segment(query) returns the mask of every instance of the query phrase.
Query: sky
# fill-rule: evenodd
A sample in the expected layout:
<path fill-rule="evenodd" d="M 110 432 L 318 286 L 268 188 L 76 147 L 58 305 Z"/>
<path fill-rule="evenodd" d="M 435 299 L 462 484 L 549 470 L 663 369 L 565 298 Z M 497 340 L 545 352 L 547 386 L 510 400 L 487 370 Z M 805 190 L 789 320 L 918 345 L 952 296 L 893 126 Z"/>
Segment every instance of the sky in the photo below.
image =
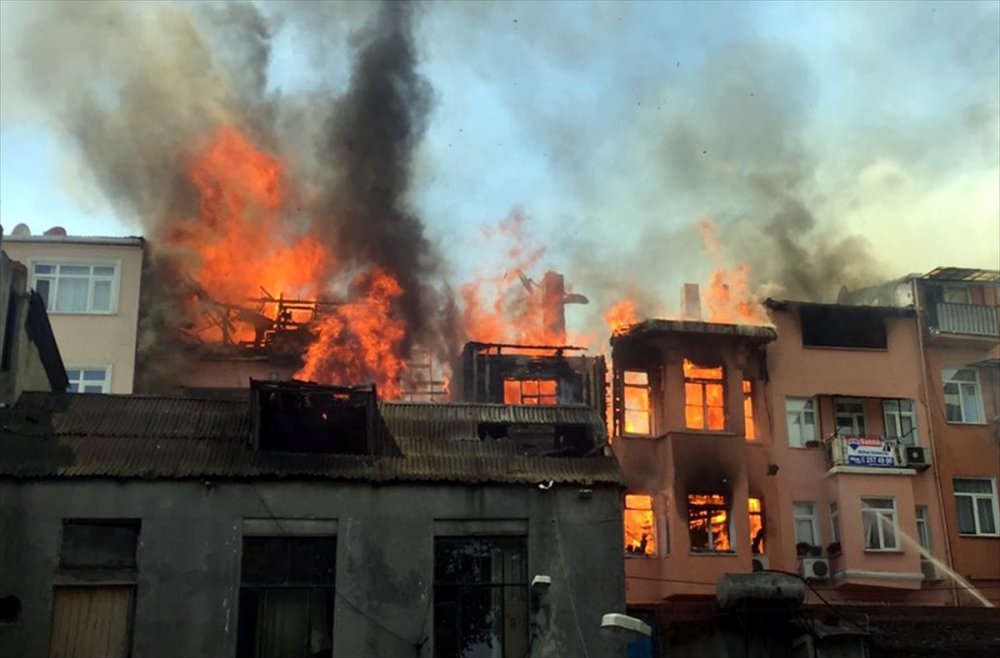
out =
<path fill-rule="evenodd" d="M 523 3 L 424 3 L 414 15 L 414 37 L 419 72 L 432 89 L 427 124 L 414 153 L 409 200 L 455 282 L 485 267 L 504 267 L 504 258 L 480 231 L 516 210 L 525 213 L 529 238 L 546 249 L 535 278 L 548 266 L 565 272 L 572 286 L 595 302 L 579 312 L 592 319 L 619 295 L 632 295 L 654 308 L 675 306 L 682 282 L 703 280 L 714 267 L 749 263 L 762 290 L 781 288 L 809 296 L 809 286 L 784 285 L 796 268 L 813 268 L 825 295 L 843 283 L 856 286 L 945 265 L 1000 269 L 1000 3 L 643 2 L 639 3 L 531 2 Z M 33 3 L 4 2 L 0 10 L 0 219 L 6 232 L 23 221 L 36 233 L 58 224 L 77 236 L 143 234 L 145 225 L 97 183 L 63 121 L 53 93 L 27 72 L 24 45 L 47 27 Z M 349 82 L 353 34 L 371 17 L 372 4 L 254 4 L 270 27 L 265 94 L 281 100 L 344 92 Z M 694 225 L 706 216 L 715 220 L 726 253 L 714 259 L 702 249 Z M 65 52 L 47 64 L 74 75 L 73 53 Z M 210 40 L 212 15 L 199 6 L 179 5 L 197 14 Z M 241 47 L 221 40 L 212 52 L 222 60 Z M 147 3 L 139 11 L 160 12 L 167 3 Z M 44 84 L 60 85 L 58 69 Z M 234 79 L 243 73 L 234 55 Z"/>

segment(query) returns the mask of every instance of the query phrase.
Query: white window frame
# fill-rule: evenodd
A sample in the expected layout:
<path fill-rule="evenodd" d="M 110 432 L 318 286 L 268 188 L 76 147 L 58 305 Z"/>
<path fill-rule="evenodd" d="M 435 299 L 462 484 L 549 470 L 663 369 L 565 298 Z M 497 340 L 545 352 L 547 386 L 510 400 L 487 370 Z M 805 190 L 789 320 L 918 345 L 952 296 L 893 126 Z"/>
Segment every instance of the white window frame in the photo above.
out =
<path fill-rule="evenodd" d="M 917 408 L 916 401 L 911 399 L 883 399 L 882 404 L 886 436 L 897 438 L 902 444 L 915 446 L 919 444 L 919 432 L 917 420 Z M 903 417 L 909 417 L 912 430 L 908 435 L 903 436 L 902 421 Z M 908 403 L 912 406 L 910 411 L 903 411 L 903 403 Z M 888 407 L 893 404 L 897 407 L 894 411 Z"/>
<path fill-rule="evenodd" d="M 840 543 L 840 521 L 839 502 L 831 502 L 829 505 L 829 509 L 831 529 L 831 543 Z"/>
<path fill-rule="evenodd" d="M 795 501 L 793 504 L 793 526 L 795 535 L 796 545 L 807 541 L 799 535 L 799 522 L 804 521 L 808 522 L 811 528 L 812 540 L 807 542 L 812 546 L 821 546 L 822 542 L 817 521 L 816 504 L 814 501 Z M 802 511 L 804 507 L 808 507 L 807 511 Z"/>
<path fill-rule="evenodd" d="M 864 400 L 853 398 L 836 398 L 833 400 L 834 408 L 834 424 L 838 436 L 867 436 L 867 422 L 864 405 Z M 845 419 L 851 422 L 851 433 L 843 433 L 844 428 L 840 427 L 840 421 Z M 860 406 L 860 411 L 851 410 L 847 411 L 841 411 L 837 409 L 841 405 L 855 405 Z"/>
<path fill-rule="evenodd" d="M 898 512 L 895 497 L 875 496 L 866 496 L 860 498 L 863 541 L 867 552 L 900 552 L 899 539 L 900 533 L 898 519 Z M 874 515 L 879 539 L 878 546 L 869 548 L 865 520 L 868 515 Z M 888 518 L 891 522 L 893 530 L 892 538 L 895 543 L 891 546 L 887 546 L 883 518 Z M 869 501 L 889 501 L 892 505 L 891 510 L 871 505 Z"/>
<path fill-rule="evenodd" d="M 987 477 L 975 477 L 957 476 L 953 478 L 953 494 L 956 500 L 956 529 L 961 537 L 995 537 L 1000 536 L 1000 508 L 998 508 L 997 485 L 995 478 Z M 959 527 L 959 523 L 957 505 L 959 496 L 971 498 L 975 528 L 975 533 L 962 532 Z M 981 532 L 978 499 L 990 499 L 993 516 L 993 523 L 995 531 L 991 533 Z M 991 490 L 990 494 L 982 493 L 955 492 L 955 480 L 966 480 L 985 481 L 990 483 Z"/>
<path fill-rule="evenodd" d="M 652 386 L 650 374 L 647 370 L 625 369 L 622 373 L 622 400 L 621 431 L 624 436 L 650 437 L 655 435 L 653 416 L 653 408 Z M 644 390 L 648 406 L 645 410 L 639 409 L 630 409 L 628 405 L 626 391 L 628 389 Z M 630 413 L 638 413 L 645 414 L 648 432 L 634 432 L 626 431 L 627 423 L 627 418 Z M 646 380 L 644 384 L 627 383 L 629 373 L 644 375 Z"/>
<path fill-rule="evenodd" d="M 71 372 L 77 371 L 81 372 L 79 378 L 70 378 L 70 386 L 76 383 L 81 385 L 85 383 L 90 386 L 101 385 L 102 389 L 99 393 L 111 393 L 112 379 L 112 366 L 109 364 L 100 365 L 96 364 L 87 364 L 85 365 L 67 365 L 65 368 L 68 377 Z M 101 380 L 88 380 L 84 379 L 84 371 L 97 371 L 99 370 L 104 371 L 104 378 Z M 82 393 L 84 391 L 72 391 L 67 387 L 67 392 Z M 98 393 L 94 390 L 89 393 Z"/>
<path fill-rule="evenodd" d="M 921 548 L 929 554 L 932 549 L 932 543 L 929 508 L 927 505 L 915 505 L 915 513 L 917 532 L 917 540 Z M 922 559 L 925 559 L 922 554 Z"/>
<path fill-rule="evenodd" d="M 941 288 L 941 301 L 950 304 L 958 304 L 971 305 L 971 290 L 969 286 L 963 285 L 943 285 Z M 947 299 L 950 293 L 954 293 L 961 290 L 960 296 L 962 297 L 963 301 L 951 301 Z"/>
<path fill-rule="evenodd" d="M 803 397 L 789 396 L 785 398 L 786 421 L 786 429 L 788 436 L 788 440 L 790 447 L 797 448 L 805 448 L 808 443 L 813 441 L 817 441 L 817 426 L 816 419 L 817 413 L 815 398 L 811 397 Z M 805 426 L 805 414 L 812 414 L 812 436 L 808 437 L 800 436 L 793 440 L 791 417 L 794 416 L 798 419 L 800 428 Z M 804 402 L 802 408 L 794 411 L 789 409 L 789 401 Z"/>
<path fill-rule="evenodd" d="M 29 259 L 31 288 L 37 291 L 39 278 L 50 281 L 48 295 L 46 301 L 46 312 L 51 315 L 117 315 L 121 281 L 122 263 L 121 259 L 106 259 L 96 258 L 90 259 L 55 257 L 40 257 Z M 70 311 L 55 310 L 58 297 L 58 282 L 60 278 L 79 278 L 88 280 L 86 310 Z M 97 280 L 104 281 L 110 280 L 111 284 L 109 306 L 107 310 L 93 310 L 94 285 Z M 89 275 L 59 275 L 59 269 L 64 266 L 73 267 L 91 267 Z M 95 275 L 92 269 L 96 267 L 109 267 L 115 269 L 112 275 Z M 35 272 L 37 266 L 51 266 L 55 268 L 54 274 L 39 274 Z"/>
<path fill-rule="evenodd" d="M 981 383 L 978 369 L 973 367 L 947 367 L 942 369 L 942 392 L 945 397 L 944 401 L 945 421 L 950 424 L 966 424 L 981 425 L 986 424 L 983 404 Z M 962 417 L 961 421 L 948 418 L 946 397 L 948 393 L 944 389 L 950 384 L 958 385 L 959 407 Z M 962 401 L 962 386 L 972 386 L 975 392 L 975 402 L 979 420 L 967 420 L 967 411 Z M 961 371 L 971 371 L 974 375 L 974 381 L 952 381 L 952 377 L 956 375 Z"/>

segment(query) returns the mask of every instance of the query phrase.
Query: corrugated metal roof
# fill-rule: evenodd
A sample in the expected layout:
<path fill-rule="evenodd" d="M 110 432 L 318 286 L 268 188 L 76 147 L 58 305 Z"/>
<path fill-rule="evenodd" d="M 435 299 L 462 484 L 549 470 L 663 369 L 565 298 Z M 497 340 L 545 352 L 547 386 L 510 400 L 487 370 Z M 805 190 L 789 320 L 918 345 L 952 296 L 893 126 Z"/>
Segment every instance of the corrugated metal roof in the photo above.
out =
<path fill-rule="evenodd" d="M 946 281 L 992 283 L 1000 282 L 1000 271 L 996 270 L 991 270 L 968 268 L 946 267 L 938 267 L 921 277 L 927 279 Z"/>
<path fill-rule="evenodd" d="M 286 453 L 253 450 L 249 441 L 249 402 L 113 395 L 25 393 L 13 408 L 0 411 L 0 478 L 100 477 L 164 479 L 191 478 L 246 479 L 286 478 L 347 480 L 381 482 L 404 481 L 529 484 L 552 480 L 557 483 L 624 485 L 623 477 L 616 460 L 611 456 L 551 457 L 518 454 L 516 444 L 506 441 L 479 441 L 475 429 L 478 422 L 504 422 L 538 424 L 590 423 L 603 442 L 601 415 L 587 408 L 541 408 L 495 405 L 380 403 L 387 427 L 399 444 L 403 457 Z"/>

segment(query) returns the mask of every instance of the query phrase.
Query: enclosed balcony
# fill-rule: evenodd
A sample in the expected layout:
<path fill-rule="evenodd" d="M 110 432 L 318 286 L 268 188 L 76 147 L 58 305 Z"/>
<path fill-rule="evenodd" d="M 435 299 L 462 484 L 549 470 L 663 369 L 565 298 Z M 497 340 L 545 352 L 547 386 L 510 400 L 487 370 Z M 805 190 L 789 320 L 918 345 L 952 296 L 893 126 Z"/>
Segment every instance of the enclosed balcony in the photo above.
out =
<path fill-rule="evenodd" d="M 939 302 L 933 305 L 933 309 L 929 323 L 929 329 L 932 334 L 953 334 L 991 338 L 1000 337 L 1000 327 L 998 327 L 998 314 L 996 308 L 983 305 Z"/>

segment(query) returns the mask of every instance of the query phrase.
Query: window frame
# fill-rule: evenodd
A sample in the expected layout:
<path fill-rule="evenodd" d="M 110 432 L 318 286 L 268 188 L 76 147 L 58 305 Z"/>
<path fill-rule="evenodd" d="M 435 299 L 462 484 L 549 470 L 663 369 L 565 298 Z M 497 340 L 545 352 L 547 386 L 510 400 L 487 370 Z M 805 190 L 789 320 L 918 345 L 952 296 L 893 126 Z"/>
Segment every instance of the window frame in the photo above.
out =
<path fill-rule="evenodd" d="M 863 399 L 838 397 L 833 399 L 834 425 L 838 437 L 862 437 L 868 435 L 865 405 Z M 842 428 L 839 423 L 844 419 L 849 419 L 851 424 L 851 433 L 847 434 L 841 432 Z M 841 411 L 837 409 L 842 405 L 855 405 L 860 407 L 860 411 L 856 410 Z"/>
<path fill-rule="evenodd" d="M 792 504 L 793 527 L 796 546 L 800 543 L 809 543 L 810 546 L 822 546 L 822 541 L 818 521 L 817 506 L 815 501 L 794 501 Z M 806 521 L 810 524 L 812 537 L 812 541 L 806 542 L 799 534 L 799 521 Z M 799 510 L 800 506 L 808 506 L 809 510 L 807 513 L 803 513 Z"/>
<path fill-rule="evenodd" d="M 945 284 L 941 286 L 941 294 L 940 298 L 943 303 L 951 304 L 972 305 L 972 300 L 971 289 L 968 285 Z M 952 301 L 948 299 L 949 293 L 953 293 L 960 290 L 963 301 Z"/>
<path fill-rule="evenodd" d="M 111 393 L 113 373 L 112 364 L 105 364 L 101 365 L 95 364 L 82 365 L 72 364 L 65 367 L 69 381 L 69 385 L 66 392 L 77 393 L 102 394 Z M 84 373 L 87 371 L 97 371 L 100 370 L 105 371 L 103 380 L 86 380 Z M 74 384 L 94 386 L 100 384 L 102 391 L 90 391 L 70 390 Z M 80 374 L 79 378 L 74 378 L 70 377 L 70 373 L 78 371 Z"/>
<path fill-rule="evenodd" d="M 621 429 L 623 436 L 650 437 L 655 435 L 652 410 L 652 379 L 648 371 L 635 369 L 622 369 L 622 410 Z M 646 409 L 632 409 L 628 407 L 629 401 L 628 389 L 635 389 L 643 392 L 646 400 Z M 628 419 L 630 414 L 643 414 L 646 419 L 647 432 L 638 432 L 628 431 Z M 645 377 L 645 384 L 628 383 L 629 374 L 639 374 Z"/>
<path fill-rule="evenodd" d="M 932 539 L 930 521 L 929 505 L 915 505 L 915 516 L 917 532 L 917 541 L 919 546 L 930 555 L 932 548 Z M 921 558 L 926 559 L 922 554 Z"/>
<path fill-rule="evenodd" d="M 901 552 L 899 540 L 900 533 L 897 503 L 895 497 L 879 496 L 861 496 L 860 501 L 862 530 L 866 552 Z M 866 514 L 874 514 L 876 521 L 875 527 L 877 528 L 879 540 L 879 547 L 868 547 L 868 538 L 865 523 Z M 886 546 L 885 527 L 880 516 L 887 516 L 892 520 L 893 536 L 893 546 Z M 893 504 L 891 510 L 870 505 L 868 501 L 889 501 Z"/>
<path fill-rule="evenodd" d="M 982 425 L 987 425 L 982 392 L 980 374 L 978 368 L 963 366 L 958 367 L 945 367 L 941 369 L 942 385 L 942 401 L 944 405 L 944 414 L 945 422 L 949 424 Z M 962 386 L 973 386 L 975 393 L 975 405 L 979 420 L 966 420 L 967 415 L 965 406 L 962 402 Z M 961 420 L 954 420 L 948 417 L 948 409 L 947 396 L 951 395 L 945 389 L 951 383 L 958 387 L 959 404 L 958 406 L 962 416 Z M 973 373 L 975 381 L 954 381 L 950 378 L 962 371 L 968 371 Z"/>
<path fill-rule="evenodd" d="M 531 406 L 557 406 L 559 402 L 559 384 L 557 379 L 553 378 L 505 378 L 503 382 L 504 390 L 504 403 Z M 507 402 L 507 390 L 509 385 L 516 384 L 518 393 L 518 402 Z M 542 392 L 542 383 L 552 384 L 552 393 Z M 525 392 L 525 384 L 534 384 L 536 388 L 536 393 Z"/>
<path fill-rule="evenodd" d="M 888 438 L 897 438 L 902 445 L 913 446 L 920 446 L 917 413 L 917 405 L 914 399 L 893 398 L 893 399 L 882 399 L 883 418 L 885 425 L 885 433 Z M 902 422 L 904 417 L 910 417 L 911 430 L 905 437 L 902 430 Z M 913 406 L 911 411 L 904 411 L 901 403 L 908 403 Z M 890 417 L 895 428 L 896 434 L 890 433 Z M 897 410 L 891 410 L 886 407 L 894 402 Z"/>
<path fill-rule="evenodd" d="M 750 539 L 751 553 L 754 555 L 766 555 L 768 543 L 763 498 L 759 496 L 748 496 L 748 522 L 750 533 Z M 761 536 L 759 550 L 754 550 L 754 544 L 756 540 L 754 529 L 754 517 L 758 518 L 759 532 Z M 757 501 L 758 510 L 754 510 L 751 501 Z"/>
<path fill-rule="evenodd" d="M 786 429 L 789 447 L 802 449 L 808 447 L 808 443 L 818 441 L 818 425 L 816 421 L 818 413 L 816 401 L 816 397 L 785 396 Z M 804 414 L 812 414 L 812 434 L 811 438 L 799 437 L 800 442 L 793 442 L 791 429 L 792 425 L 789 421 L 791 416 L 794 414 L 799 422 L 799 427 L 805 427 Z M 789 401 L 799 401 L 805 403 L 802 409 L 795 411 L 789 411 Z"/>
<path fill-rule="evenodd" d="M 744 430 L 744 438 L 748 441 L 753 442 L 758 440 L 755 423 L 756 417 L 754 406 L 754 393 L 755 387 L 752 380 L 747 379 L 743 379 L 741 385 L 743 404 Z"/>
<path fill-rule="evenodd" d="M 28 260 L 30 287 L 38 293 L 38 279 L 50 281 L 48 293 L 43 297 L 48 315 L 86 315 L 113 316 L 118 314 L 123 264 L 121 258 L 35 257 Z M 81 279 L 86 278 L 87 282 L 87 301 L 85 310 L 62 311 L 54 308 L 58 299 L 58 281 L 60 277 L 60 270 L 62 266 L 73 267 L 90 267 L 90 272 L 86 275 L 61 275 L 65 278 Z M 99 281 L 110 281 L 109 306 L 107 310 L 92 309 L 95 283 Z M 94 269 L 98 267 L 111 267 L 115 270 L 112 275 L 94 275 Z M 56 269 L 53 274 L 35 272 L 38 266 L 51 266 Z"/>
<path fill-rule="evenodd" d="M 726 400 L 726 377 L 727 373 L 724 365 L 714 366 L 696 363 L 685 357 L 682 361 L 682 369 L 684 388 L 684 407 L 685 429 L 698 432 L 725 432 L 727 427 Z M 687 374 L 684 364 L 690 364 L 692 369 L 707 370 L 720 370 L 719 378 L 700 377 Z M 702 427 L 694 427 L 689 424 L 687 409 L 701 406 Z M 718 386 L 721 393 L 721 405 L 709 405 L 708 394 L 708 386 Z M 712 409 L 721 409 L 722 415 L 722 426 L 717 428 L 710 427 L 711 423 L 709 411 Z M 688 386 L 698 386 L 700 390 L 701 405 L 689 402 Z"/>
<path fill-rule="evenodd" d="M 656 497 L 652 493 L 631 491 L 625 493 L 623 499 L 623 522 L 625 533 L 624 539 L 627 543 L 623 548 L 625 558 L 645 559 L 658 557 L 666 552 L 661 550 L 659 527 L 657 516 L 657 506 Z M 626 518 L 629 511 L 643 512 L 648 511 L 651 518 L 651 528 L 650 532 L 653 544 L 651 552 L 628 552 L 628 531 Z M 649 508 L 628 506 L 631 497 L 642 498 L 649 498 Z"/>
<path fill-rule="evenodd" d="M 704 493 L 689 493 L 687 499 L 689 551 L 694 555 L 715 554 L 723 555 L 734 554 L 736 550 L 736 541 L 734 535 L 733 502 L 732 495 Z M 691 525 L 694 510 L 707 512 L 707 518 L 706 531 L 707 539 L 705 548 L 696 548 L 691 541 Z M 718 550 L 714 548 L 712 528 L 712 520 L 713 512 L 725 511 L 726 517 L 726 533 L 729 539 L 729 548 Z M 691 496 L 722 496 L 726 504 L 706 503 L 692 504 Z"/>
<path fill-rule="evenodd" d="M 462 590 L 487 588 L 500 590 L 503 596 L 508 588 L 519 588 L 525 607 L 525 626 L 523 640 L 525 646 L 530 646 L 530 594 L 529 590 L 530 564 L 528 538 L 526 534 L 452 534 L 436 534 L 433 538 L 433 559 L 432 600 L 434 625 L 432 631 L 435 655 L 439 655 L 442 650 L 439 640 L 439 625 L 444 620 L 438 612 L 442 588 L 458 588 L 461 601 Z M 503 574 L 500 582 L 467 582 L 468 575 L 456 582 L 441 580 L 438 559 L 439 542 L 495 542 L 501 545 L 505 544 L 512 545 L 516 542 L 523 561 L 523 582 L 508 582 L 506 561 L 509 557 L 503 554 Z M 508 655 L 506 634 L 501 633 L 499 650 L 501 655 Z M 507 600 L 503 598 L 500 613 L 504 618 L 507 614 Z M 459 619 L 459 642 L 461 637 L 461 623 Z M 501 627 L 507 623 L 505 618 L 500 621 Z M 492 616 L 493 609 L 489 611 Z"/>
<path fill-rule="evenodd" d="M 828 509 L 829 509 L 831 532 L 831 543 L 840 543 L 840 518 L 839 501 L 834 501 L 829 503 Z"/>
<path fill-rule="evenodd" d="M 997 485 L 996 478 L 990 477 L 958 476 L 952 476 L 952 490 L 955 501 L 956 517 L 955 528 L 960 537 L 1000 537 L 1000 505 L 998 505 Z M 972 502 L 973 518 L 975 526 L 975 533 L 962 532 L 960 525 L 960 514 L 958 508 L 958 500 L 959 496 L 971 498 Z M 981 532 L 978 499 L 988 499 L 991 503 L 990 507 L 993 514 L 993 523 L 995 531 L 991 533 Z M 988 481 L 991 488 L 991 493 L 957 492 L 955 486 L 957 480 Z"/>

